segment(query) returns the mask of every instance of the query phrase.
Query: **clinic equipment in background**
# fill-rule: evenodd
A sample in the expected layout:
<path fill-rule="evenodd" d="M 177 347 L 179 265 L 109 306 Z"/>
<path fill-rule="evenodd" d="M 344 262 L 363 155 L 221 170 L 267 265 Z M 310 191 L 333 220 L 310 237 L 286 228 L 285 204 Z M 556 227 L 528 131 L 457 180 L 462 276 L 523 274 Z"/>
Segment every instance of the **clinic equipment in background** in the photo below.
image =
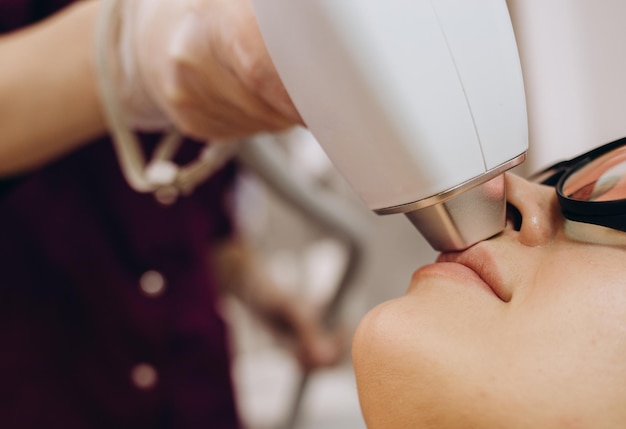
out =
<path fill-rule="evenodd" d="M 339 240 L 346 250 L 347 258 L 325 310 L 324 317 L 324 325 L 331 330 L 341 325 L 342 308 L 351 289 L 356 285 L 355 280 L 366 259 L 366 224 L 360 220 L 360 211 L 356 211 L 350 204 L 303 177 L 295 175 L 291 169 L 285 168 L 286 157 L 272 135 L 263 135 L 241 143 L 237 159 L 258 177 L 277 195 L 305 219 L 329 236 Z M 295 384 L 291 395 L 288 399 L 289 406 L 283 422 L 275 429 L 293 429 L 297 427 L 301 417 L 301 410 L 311 373 L 306 369 Z"/>
<path fill-rule="evenodd" d="M 268 49 L 281 78 L 306 124 L 336 166 L 370 209 L 380 214 L 404 213 L 436 250 L 460 250 L 500 232 L 505 226 L 506 202 L 502 173 L 524 161 L 527 145 L 527 121 L 524 88 L 519 56 L 509 13 L 505 1 L 481 0 L 301 0 L 254 0 L 257 18 Z"/>

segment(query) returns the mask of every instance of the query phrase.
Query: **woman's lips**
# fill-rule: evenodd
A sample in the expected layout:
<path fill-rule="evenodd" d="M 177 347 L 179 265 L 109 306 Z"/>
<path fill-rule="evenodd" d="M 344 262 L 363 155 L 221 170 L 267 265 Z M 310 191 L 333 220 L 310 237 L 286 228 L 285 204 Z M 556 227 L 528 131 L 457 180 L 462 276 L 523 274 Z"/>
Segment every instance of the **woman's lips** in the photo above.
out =
<path fill-rule="evenodd" d="M 510 301 L 511 297 L 511 293 L 504 286 L 505 284 L 501 275 L 495 254 L 495 250 L 491 247 L 488 242 L 481 242 L 461 252 L 454 252 L 442 253 L 437 259 L 437 263 L 453 263 L 462 265 L 472 271 L 502 300 L 506 302 Z"/>
<path fill-rule="evenodd" d="M 477 287 L 493 295 L 497 296 L 493 290 L 476 272 L 464 265 L 454 262 L 438 262 L 420 267 L 414 274 L 412 279 L 416 280 L 422 278 L 433 276 L 440 278 L 447 278 L 452 280 L 457 283 L 461 283 L 468 287 Z"/>

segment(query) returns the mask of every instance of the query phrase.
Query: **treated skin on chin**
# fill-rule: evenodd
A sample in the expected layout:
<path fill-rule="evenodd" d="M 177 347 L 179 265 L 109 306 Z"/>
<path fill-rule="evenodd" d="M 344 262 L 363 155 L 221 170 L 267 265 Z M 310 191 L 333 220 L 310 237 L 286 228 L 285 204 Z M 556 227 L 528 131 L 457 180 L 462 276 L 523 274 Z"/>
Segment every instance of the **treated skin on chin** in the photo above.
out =
<path fill-rule="evenodd" d="M 522 214 L 522 227 L 518 232 L 509 224 L 503 233 L 464 252 L 444 255 L 439 259 L 445 262 L 420 268 L 416 271 L 405 296 L 377 306 L 362 321 L 354 338 L 353 358 L 361 405 L 368 428 L 507 428 L 626 428 L 626 246 L 585 243 L 569 238 L 564 231 L 564 222 L 552 188 L 531 184 L 520 178 L 507 175 L 507 198 Z"/>

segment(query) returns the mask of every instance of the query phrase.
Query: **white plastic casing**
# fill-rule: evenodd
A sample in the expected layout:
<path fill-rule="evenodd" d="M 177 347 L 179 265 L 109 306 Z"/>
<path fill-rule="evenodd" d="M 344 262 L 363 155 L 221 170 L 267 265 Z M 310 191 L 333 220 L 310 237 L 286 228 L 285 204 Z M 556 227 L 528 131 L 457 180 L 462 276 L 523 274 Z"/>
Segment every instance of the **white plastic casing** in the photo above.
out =
<path fill-rule="evenodd" d="M 452 189 L 493 169 L 525 152 L 527 148 L 527 124 L 523 82 L 516 44 L 506 4 L 504 0 L 253 0 L 259 24 L 270 54 L 289 93 L 309 128 L 336 166 L 371 209 L 379 211 L 419 201 Z"/>

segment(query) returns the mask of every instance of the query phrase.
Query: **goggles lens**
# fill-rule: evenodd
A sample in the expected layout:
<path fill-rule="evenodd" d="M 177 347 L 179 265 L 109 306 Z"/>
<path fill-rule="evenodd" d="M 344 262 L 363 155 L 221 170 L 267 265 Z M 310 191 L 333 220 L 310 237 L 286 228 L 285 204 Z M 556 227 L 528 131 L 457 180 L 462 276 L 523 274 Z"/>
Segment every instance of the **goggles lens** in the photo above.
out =
<path fill-rule="evenodd" d="M 589 152 L 570 160 L 561 162 L 531 177 L 530 179 L 556 188 L 557 196 L 563 215 L 567 218 L 574 221 L 599 225 L 626 232 L 626 137 L 597 148 Z"/>
<path fill-rule="evenodd" d="M 563 195 L 571 199 L 579 201 L 610 201 L 626 199 L 626 147 L 621 147 L 612 150 L 589 162 L 583 166 L 575 170 L 563 181 L 562 188 Z"/>

